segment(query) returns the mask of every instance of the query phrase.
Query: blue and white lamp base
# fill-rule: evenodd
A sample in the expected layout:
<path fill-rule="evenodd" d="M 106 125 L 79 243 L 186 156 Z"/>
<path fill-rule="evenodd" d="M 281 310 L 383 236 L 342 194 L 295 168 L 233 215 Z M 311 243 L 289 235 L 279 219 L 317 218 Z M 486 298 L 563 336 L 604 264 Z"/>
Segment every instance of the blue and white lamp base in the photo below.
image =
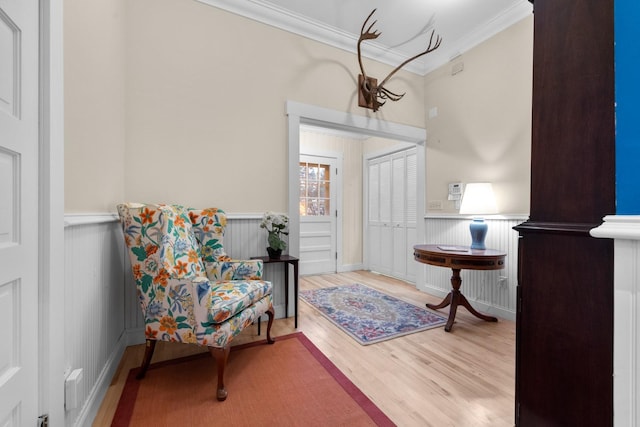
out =
<path fill-rule="evenodd" d="M 483 218 L 474 218 L 470 225 L 470 231 L 472 239 L 471 249 L 482 250 L 486 250 L 485 242 L 485 238 L 487 234 L 488 229 L 488 225 L 485 223 Z"/>

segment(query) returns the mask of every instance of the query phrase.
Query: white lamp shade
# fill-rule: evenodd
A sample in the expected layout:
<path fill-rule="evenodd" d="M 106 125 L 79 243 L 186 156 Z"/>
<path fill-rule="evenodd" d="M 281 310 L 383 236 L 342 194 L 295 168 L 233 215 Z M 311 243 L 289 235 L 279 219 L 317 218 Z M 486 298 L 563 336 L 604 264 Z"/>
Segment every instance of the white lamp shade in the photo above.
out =
<path fill-rule="evenodd" d="M 468 183 L 465 187 L 460 209 L 460 214 L 471 214 L 475 215 L 494 214 L 498 212 L 498 211 L 491 183 Z"/>

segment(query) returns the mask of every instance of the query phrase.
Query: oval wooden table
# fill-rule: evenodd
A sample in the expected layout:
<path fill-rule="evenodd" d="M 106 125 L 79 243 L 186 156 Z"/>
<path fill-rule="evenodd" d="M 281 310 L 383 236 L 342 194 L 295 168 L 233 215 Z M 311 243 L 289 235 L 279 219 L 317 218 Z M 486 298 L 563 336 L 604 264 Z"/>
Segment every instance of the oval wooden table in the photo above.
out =
<path fill-rule="evenodd" d="M 462 246 L 438 245 L 414 245 L 414 259 L 419 262 L 431 265 L 451 268 L 453 273 L 451 280 L 452 290 L 439 305 L 425 304 L 430 309 L 437 310 L 451 305 L 448 320 L 444 331 L 450 332 L 454 322 L 458 306 L 462 305 L 475 316 L 486 321 L 497 322 L 497 318 L 479 313 L 470 304 L 460 290 L 461 282 L 460 269 L 483 270 L 498 270 L 504 268 L 506 253 L 492 249 L 478 250 Z"/>

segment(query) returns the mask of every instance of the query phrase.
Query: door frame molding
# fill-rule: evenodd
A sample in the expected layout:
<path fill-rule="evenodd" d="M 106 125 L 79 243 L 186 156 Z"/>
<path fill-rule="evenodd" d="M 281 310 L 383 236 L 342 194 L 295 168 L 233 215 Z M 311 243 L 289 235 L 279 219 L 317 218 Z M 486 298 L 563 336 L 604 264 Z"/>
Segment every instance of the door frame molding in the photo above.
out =
<path fill-rule="evenodd" d="M 64 392 L 65 369 L 64 362 L 64 335 L 51 325 L 64 325 L 64 250 L 64 194 L 64 93 L 63 40 L 63 0 L 40 1 L 39 6 L 39 68 L 40 72 L 39 107 L 40 122 L 39 127 L 38 225 L 39 229 L 38 256 L 38 309 L 39 313 L 38 350 L 38 390 L 34 391 L 38 400 L 38 414 L 49 414 L 49 425 L 65 425 Z"/>
<path fill-rule="evenodd" d="M 288 199 L 288 212 L 290 220 L 289 251 L 293 256 L 299 256 L 299 227 L 298 196 L 299 188 L 298 180 L 299 138 L 300 126 L 305 124 L 340 130 L 408 142 L 416 144 L 418 164 L 417 169 L 417 232 L 420 240 L 424 239 L 425 189 L 425 149 L 427 134 L 425 129 L 357 115 L 292 101 L 286 101 L 285 110 L 287 117 L 289 154 L 288 171 L 289 190 Z M 424 276 L 424 268 L 418 268 L 416 276 L 416 283 L 422 283 Z"/>

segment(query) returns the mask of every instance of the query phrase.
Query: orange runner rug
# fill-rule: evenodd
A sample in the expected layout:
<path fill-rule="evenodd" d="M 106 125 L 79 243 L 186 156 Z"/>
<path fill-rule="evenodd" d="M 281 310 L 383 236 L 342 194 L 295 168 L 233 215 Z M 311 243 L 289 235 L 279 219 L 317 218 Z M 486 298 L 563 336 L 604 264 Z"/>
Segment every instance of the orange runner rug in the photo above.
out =
<path fill-rule="evenodd" d="M 300 332 L 276 338 L 275 344 L 269 345 L 261 342 L 232 347 L 225 374 L 225 385 L 229 393 L 225 402 L 216 401 L 216 368 L 214 359 L 208 353 L 152 364 L 143 380 L 135 380 L 137 368 L 130 371 L 113 420 L 112 426 L 242 426 L 394 426 L 393 422 L 337 368 L 308 338 Z"/>

